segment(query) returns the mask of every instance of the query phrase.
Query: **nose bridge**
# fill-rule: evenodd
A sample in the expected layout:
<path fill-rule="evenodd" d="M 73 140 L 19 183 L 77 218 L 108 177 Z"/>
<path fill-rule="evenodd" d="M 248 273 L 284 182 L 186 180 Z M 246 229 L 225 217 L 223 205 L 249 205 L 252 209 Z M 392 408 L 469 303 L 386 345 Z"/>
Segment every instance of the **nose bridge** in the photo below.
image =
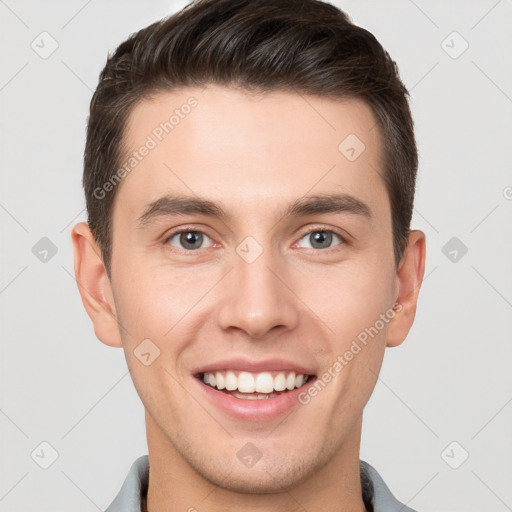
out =
<path fill-rule="evenodd" d="M 233 261 L 234 269 L 230 273 L 231 285 L 229 295 L 224 297 L 219 317 L 219 322 L 223 328 L 235 327 L 244 331 L 252 338 L 260 338 L 273 328 L 279 326 L 286 328 L 294 327 L 298 318 L 296 302 L 292 293 L 282 281 L 280 274 L 285 272 L 281 259 L 269 248 L 265 248 L 251 236 L 237 246 Z"/>

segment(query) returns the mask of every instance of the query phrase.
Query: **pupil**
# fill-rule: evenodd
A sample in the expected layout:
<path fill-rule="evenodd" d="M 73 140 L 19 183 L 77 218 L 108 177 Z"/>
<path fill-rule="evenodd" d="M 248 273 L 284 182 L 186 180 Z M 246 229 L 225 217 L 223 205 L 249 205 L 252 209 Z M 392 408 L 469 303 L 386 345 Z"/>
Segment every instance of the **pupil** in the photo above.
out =
<path fill-rule="evenodd" d="M 332 234 L 327 232 L 319 231 L 312 233 L 313 239 L 312 246 L 316 248 L 324 248 L 329 247 L 330 244 L 332 240 Z M 319 243 L 320 244 L 327 242 L 326 246 L 317 247 L 315 244 Z"/>
<path fill-rule="evenodd" d="M 194 243 L 196 243 L 199 241 L 199 248 L 202 244 L 202 234 L 194 231 L 190 231 L 190 232 L 183 233 L 180 238 L 180 241 L 184 247 L 191 249 L 198 248 L 198 247 L 194 247 Z"/>

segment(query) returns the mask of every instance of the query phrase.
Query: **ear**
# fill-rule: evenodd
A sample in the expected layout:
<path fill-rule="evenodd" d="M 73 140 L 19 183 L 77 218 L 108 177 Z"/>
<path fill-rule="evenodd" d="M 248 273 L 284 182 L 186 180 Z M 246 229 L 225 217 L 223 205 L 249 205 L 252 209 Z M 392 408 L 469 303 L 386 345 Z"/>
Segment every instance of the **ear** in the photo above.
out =
<path fill-rule="evenodd" d="M 72 228 L 72 239 L 74 254 L 74 266 L 75 276 L 81 298 L 85 308 L 93 323 L 96 336 L 101 341 L 107 345 L 115 347 L 122 347 L 119 324 L 117 319 L 111 283 L 102 259 L 100 250 L 87 223 L 81 221 Z"/>
<path fill-rule="evenodd" d="M 426 253 L 426 240 L 425 235 L 422 231 L 416 230 L 410 231 L 408 244 L 400 262 L 396 277 L 397 290 L 395 300 L 396 307 L 395 310 L 395 316 L 389 324 L 386 346 L 393 347 L 400 345 L 405 339 L 413 323 L 415 316 L 418 297 L 424 274 Z"/>

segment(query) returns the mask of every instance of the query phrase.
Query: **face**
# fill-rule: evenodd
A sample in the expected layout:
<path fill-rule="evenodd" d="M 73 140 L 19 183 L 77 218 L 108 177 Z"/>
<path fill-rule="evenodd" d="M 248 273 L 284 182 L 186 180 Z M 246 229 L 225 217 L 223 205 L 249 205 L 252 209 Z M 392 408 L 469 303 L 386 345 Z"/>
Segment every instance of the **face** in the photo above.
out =
<path fill-rule="evenodd" d="M 213 483 L 237 491 L 272 492 L 305 480 L 358 445 L 362 411 L 374 387 L 390 333 L 400 321 L 400 313 L 392 310 L 401 290 L 394 259 L 390 206 L 382 175 L 382 144 L 371 109 L 358 100 L 339 101 L 280 92 L 258 95 L 211 86 L 203 90 L 190 88 L 158 95 L 137 105 L 128 120 L 126 162 L 138 152 L 119 185 L 113 213 L 112 307 L 134 384 L 145 406 L 149 442 Z M 171 128 L 164 124 L 175 113 Z"/>

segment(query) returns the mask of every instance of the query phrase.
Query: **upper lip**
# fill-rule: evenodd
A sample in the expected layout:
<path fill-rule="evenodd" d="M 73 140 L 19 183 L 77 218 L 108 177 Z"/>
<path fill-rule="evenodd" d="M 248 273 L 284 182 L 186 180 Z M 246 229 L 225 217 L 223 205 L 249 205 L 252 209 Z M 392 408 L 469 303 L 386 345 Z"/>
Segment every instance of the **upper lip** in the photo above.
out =
<path fill-rule="evenodd" d="M 234 359 L 229 359 L 221 360 L 198 367 L 192 371 L 194 375 L 224 370 L 234 370 L 251 372 L 256 373 L 268 371 L 293 371 L 296 373 L 306 375 L 315 375 L 314 370 L 288 360 L 276 358 L 269 359 L 258 361 L 239 358 Z"/>

